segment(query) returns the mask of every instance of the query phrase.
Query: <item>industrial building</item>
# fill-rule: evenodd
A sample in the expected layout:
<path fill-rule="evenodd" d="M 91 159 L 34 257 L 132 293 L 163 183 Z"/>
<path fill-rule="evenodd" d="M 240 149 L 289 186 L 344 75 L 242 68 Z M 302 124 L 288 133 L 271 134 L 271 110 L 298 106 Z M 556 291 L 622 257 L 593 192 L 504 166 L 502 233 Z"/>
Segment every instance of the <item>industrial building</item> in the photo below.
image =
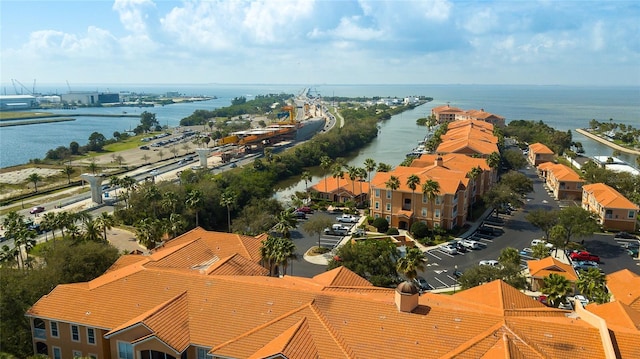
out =
<path fill-rule="evenodd" d="M 89 91 L 72 91 L 68 93 L 61 95 L 61 99 L 63 102 L 82 105 L 94 105 L 110 103 L 120 103 L 119 93 L 101 93 Z"/>
<path fill-rule="evenodd" d="M 0 98 L 0 110 L 4 111 L 7 110 L 17 110 L 28 109 L 38 107 L 38 105 L 35 97 L 31 95 L 2 95 Z"/>

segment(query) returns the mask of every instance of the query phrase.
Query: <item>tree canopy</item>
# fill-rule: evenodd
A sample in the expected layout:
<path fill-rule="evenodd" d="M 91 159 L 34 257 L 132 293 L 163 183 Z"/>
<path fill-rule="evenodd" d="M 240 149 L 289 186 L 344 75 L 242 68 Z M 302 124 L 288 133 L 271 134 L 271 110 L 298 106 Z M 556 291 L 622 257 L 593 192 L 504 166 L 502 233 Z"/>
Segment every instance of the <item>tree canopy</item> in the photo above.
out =
<path fill-rule="evenodd" d="M 367 239 L 362 241 L 350 242 L 339 248 L 334 259 L 329 262 L 328 270 L 336 268 L 340 266 L 344 266 L 368 280 L 376 286 L 385 287 L 389 287 L 397 284 L 398 278 L 396 267 L 396 261 L 399 257 L 399 253 L 394 243 L 389 239 Z"/>

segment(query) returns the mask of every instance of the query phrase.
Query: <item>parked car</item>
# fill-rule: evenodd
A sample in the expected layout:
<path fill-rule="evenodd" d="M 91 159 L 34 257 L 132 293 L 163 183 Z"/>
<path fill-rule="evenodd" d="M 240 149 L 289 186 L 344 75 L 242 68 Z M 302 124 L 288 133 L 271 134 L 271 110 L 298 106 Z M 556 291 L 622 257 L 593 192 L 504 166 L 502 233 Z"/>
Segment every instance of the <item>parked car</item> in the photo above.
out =
<path fill-rule="evenodd" d="M 583 295 L 578 294 L 573 297 L 574 301 L 577 300 L 584 306 L 587 306 L 585 305 L 589 304 L 589 300 Z"/>
<path fill-rule="evenodd" d="M 484 266 L 488 266 L 497 267 L 499 266 L 499 262 L 496 260 L 481 260 L 479 263 L 479 265 Z"/>
<path fill-rule="evenodd" d="M 518 253 L 523 256 L 527 256 L 531 257 L 533 253 L 533 250 L 531 248 L 525 247 L 527 248 L 524 248 Z"/>
<path fill-rule="evenodd" d="M 359 217 L 353 215 L 347 214 L 343 214 L 343 215 L 336 217 L 336 219 L 338 222 L 347 223 L 354 223 L 358 222 L 359 218 Z"/>
<path fill-rule="evenodd" d="M 344 236 L 348 234 L 349 228 L 344 226 L 343 224 L 334 224 L 330 227 L 324 229 L 324 234 L 331 235 Z"/>
<path fill-rule="evenodd" d="M 592 254 L 587 251 L 575 251 L 569 254 L 569 256 L 572 261 L 591 261 L 595 262 L 600 263 L 600 259 L 599 256 Z"/>
<path fill-rule="evenodd" d="M 481 249 L 481 246 L 479 242 L 472 240 L 466 239 L 464 239 L 459 242 L 466 248 L 469 249 Z"/>
<path fill-rule="evenodd" d="M 143 145 L 145 146 L 140 146 L 140 149 L 143 150 L 148 150 L 150 149 L 149 146 Z"/>
<path fill-rule="evenodd" d="M 456 278 L 460 278 L 463 274 L 460 270 L 455 269 L 453 273 L 453 276 Z"/>
<path fill-rule="evenodd" d="M 638 237 L 634 235 L 627 232 L 619 232 L 615 234 L 614 238 L 625 239 L 638 239 Z"/>
<path fill-rule="evenodd" d="M 598 263 L 591 261 L 578 261 L 573 263 L 573 266 L 576 271 L 586 271 L 592 268 L 596 268 L 596 269 L 600 270 Z"/>
<path fill-rule="evenodd" d="M 294 217 L 298 219 L 306 219 L 306 214 L 304 212 L 298 211 L 294 211 L 293 214 Z"/>
<path fill-rule="evenodd" d="M 453 255 L 457 254 L 458 253 L 456 248 L 452 245 L 448 244 L 443 246 L 442 247 L 441 245 L 440 250 L 448 254 Z"/>
<path fill-rule="evenodd" d="M 313 213 L 313 211 L 310 207 L 304 206 L 302 207 L 297 208 L 297 211 L 303 212 L 307 214 L 309 214 Z"/>
<path fill-rule="evenodd" d="M 36 206 L 31 209 L 29 213 L 32 214 L 37 214 L 42 212 L 46 210 L 45 209 L 43 206 Z"/>
<path fill-rule="evenodd" d="M 447 244 L 454 247 L 457 251 L 459 253 L 465 253 L 469 250 L 463 246 L 460 242 L 459 240 L 453 240 L 447 243 Z"/>
<path fill-rule="evenodd" d="M 432 290 L 433 288 L 426 280 L 425 278 L 419 276 L 415 278 L 414 277 L 414 281 L 418 287 L 418 288 L 421 292 L 423 291 Z"/>
<path fill-rule="evenodd" d="M 542 239 L 534 239 L 533 241 L 532 239 L 531 246 L 533 247 L 540 244 L 544 244 L 544 246 L 550 249 L 553 248 L 553 244 L 549 243 Z"/>

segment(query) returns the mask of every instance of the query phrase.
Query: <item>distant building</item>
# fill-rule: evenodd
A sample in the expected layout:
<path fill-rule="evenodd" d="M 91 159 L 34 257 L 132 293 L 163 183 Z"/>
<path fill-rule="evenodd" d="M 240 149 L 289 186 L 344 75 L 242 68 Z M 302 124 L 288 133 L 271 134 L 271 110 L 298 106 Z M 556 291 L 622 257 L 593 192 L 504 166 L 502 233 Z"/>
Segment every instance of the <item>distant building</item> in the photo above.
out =
<path fill-rule="evenodd" d="M 546 185 L 553 194 L 554 198 L 558 200 L 576 200 L 582 198 L 582 187 L 585 182 L 572 168 L 562 164 L 556 164 L 552 162 L 545 162 L 537 166 L 537 170 L 540 175 L 545 181 Z"/>
<path fill-rule="evenodd" d="M 120 97 L 118 93 L 104 93 L 94 92 L 76 91 L 72 91 L 61 95 L 61 99 L 63 102 L 75 104 L 86 105 L 90 106 L 99 104 L 118 103 L 120 102 Z"/>
<path fill-rule="evenodd" d="M 34 108 L 39 107 L 35 96 L 27 95 L 2 95 L 0 98 L 0 110 L 17 110 Z"/>
<path fill-rule="evenodd" d="M 546 162 L 550 162 L 554 161 L 555 157 L 555 153 L 545 145 L 541 143 L 535 143 L 530 145 L 529 146 L 529 152 L 527 156 L 528 161 L 531 165 L 536 166 L 542 163 Z"/>
<path fill-rule="evenodd" d="M 593 161 L 601 167 L 616 172 L 624 172 L 629 173 L 633 175 L 640 175 L 640 171 L 631 166 L 624 161 L 616 157 L 610 156 L 593 156 Z"/>

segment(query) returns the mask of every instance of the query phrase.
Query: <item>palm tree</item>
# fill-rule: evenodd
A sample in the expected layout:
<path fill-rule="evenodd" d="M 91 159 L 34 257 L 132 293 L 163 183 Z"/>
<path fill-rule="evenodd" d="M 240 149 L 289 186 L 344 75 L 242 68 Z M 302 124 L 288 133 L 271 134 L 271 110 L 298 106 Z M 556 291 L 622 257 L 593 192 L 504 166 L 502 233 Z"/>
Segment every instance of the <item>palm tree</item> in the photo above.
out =
<path fill-rule="evenodd" d="M 499 166 L 501 158 L 499 153 L 497 152 L 492 152 L 487 159 L 487 165 L 494 170 Z"/>
<path fill-rule="evenodd" d="M 473 180 L 475 190 L 477 191 L 477 181 L 476 183 L 477 178 L 481 175 L 483 171 L 480 167 L 473 167 L 467 174 L 468 177 Z M 469 211 L 468 218 L 473 219 L 472 213 L 473 207 L 473 202 L 475 193 L 472 193 L 472 198 L 469 199 Z"/>
<path fill-rule="evenodd" d="M 332 165 L 332 161 L 330 157 L 326 156 L 322 156 L 320 159 L 320 167 L 323 169 L 325 186 L 325 194 L 327 194 L 327 199 L 328 197 L 327 184 L 327 171 Z"/>
<path fill-rule="evenodd" d="M 91 161 L 87 167 L 90 172 L 94 175 L 96 174 L 96 173 L 99 169 L 99 167 L 95 161 L 95 159 Z"/>
<path fill-rule="evenodd" d="M 128 208 L 128 203 L 127 198 L 129 197 L 129 193 L 132 188 L 134 188 L 136 181 L 133 177 L 127 176 L 126 176 L 119 180 L 119 182 L 120 186 L 124 187 L 126 191 L 125 199 L 125 203 Z"/>
<path fill-rule="evenodd" d="M 185 203 L 195 214 L 195 224 L 197 228 L 199 225 L 198 211 L 199 205 L 202 199 L 202 194 L 199 190 L 193 189 L 195 190 L 192 190 L 187 193 L 187 197 L 185 201 Z"/>
<path fill-rule="evenodd" d="M 390 216 L 391 220 L 389 224 L 391 225 L 393 218 L 393 192 L 397 190 L 399 188 L 400 184 L 399 178 L 393 175 L 391 176 L 390 176 L 389 180 L 385 182 L 385 186 L 387 189 L 392 191 L 391 194 L 390 203 L 391 201 L 391 207 L 390 205 L 391 212 Z"/>
<path fill-rule="evenodd" d="M 368 178 L 367 176 L 370 185 L 371 177 L 371 172 L 373 172 L 375 170 L 377 166 L 376 162 L 372 159 L 371 158 L 367 158 L 364 162 L 364 168 L 367 172 L 368 174 Z"/>
<path fill-rule="evenodd" d="M 65 230 L 72 222 L 71 214 L 69 212 L 63 211 L 64 212 L 59 212 L 56 216 L 56 228 L 59 228 L 61 231 L 61 235 L 64 239 L 65 234 Z"/>
<path fill-rule="evenodd" d="M 170 214 L 176 212 L 176 208 L 178 201 L 178 197 L 176 193 L 171 191 L 167 191 L 167 192 L 162 193 L 161 208 L 165 211 Z"/>
<path fill-rule="evenodd" d="M 175 213 L 171 213 L 168 219 L 167 224 L 167 230 L 171 238 L 175 238 L 178 234 L 182 232 L 186 224 L 181 214 Z"/>
<path fill-rule="evenodd" d="M 390 172 L 392 168 L 391 169 L 391 165 L 384 163 L 378 163 L 377 167 L 377 171 L 380 172 Z"/>
<path fill-rule="evenodd" d="M 262 241 L 260 249 L 261 256 L 262 260 L 262 264 L 269 270 L 269 276 L 273 276 L 275 271 L 274 270 L 276 263 L 276 250 L 275 248 L 278 237 L 268 236 L 267 239 Z"/>
<path fill-rule="evenodd" d="M 296 253 L 296 247 L 292 240 L 288 238 L 279 238 L 277 242 L 276 249 L 276 254 L 277 264 L 280 264 L 282 267 L 282 275 L 286 275 L 287 270 L 290 260 L 296 260 L 298 257 Z"/>
<path fill-rule="evenodd" d="M 301 180 L 303 180 L 305 184 L 305 192 L 307 193 L 307 197 L 309 196 L 308 185 L 308 181 L 309 183 L 312 179 L 312 176 L 309 171 L 303 171 L 301 175 Z"/>
<path fill-rule="evenodd" d="M 358 172 L 359 174 L 358 168 L 354 166 L 347 166 L 347 173 L 349 177 L 349 178 L 352 182 L 352 200 L 353 200 L 355 192 L 355 181 L 358 177 Z"/>
<path fill-rule="evenodd" d="M 337 163 L 333 166 L 332 171 L 332 177 L 336 179 L 337 181 L 337 191 L 338 195 L 337 202 L 340 202 L 340 178 L 344 178 L 344 174 L 343 167 L 341 164 Z"/>
<path fill-rule="evenodd" d="M 34 184 L 34 192 L 38 192 L 37 183 L 42 180 L 42 176 L 41 176 L 37 173 L 32 173 L 28 176 L 28 180 Z"/>
<path fill-rule="evenodd" d="M 434 217 L 433 213 L 434 209 L 435 204 L 433 203 L 435 198 L 440 192 L 440 187 L 439 183 L 429 178 L 422 186 L 422 193 L 426 196 L 429 203 L 431 203 L 431 207 L 430 211 L 433 223 Z"/>
<path fill-rule="evenodd" d="M 48 237 L 47 232 L 50 231 L 52 232 L 52 239 L 55 239 L 56 219 L 56 213 L 54 212 L 48 212 L 44 214 L 40 223 L 41 227 L 45 232 L 45 240 L 48 241 Z"/>
<path fill-rule="evenodd" d="M 67 176 L 68 180 L 68 184 L 72 183 L 71 182 L 70 179 L 71 175 L 75 172 L 75 170 L 72 166 L 68 165 L 61 170 L 61 172 Z"/>
<path fill-rule="evenodd" d="M 230 234 L 231 230 L 230 211 L 231 206 L 235 203 L 236 197 L 237 197 L 235 193 L 229 190 L 227 190 L 222 193 L 220 203 L 221 205 L 226 207 L 227 211 L 228 227 L 228 231 Z"/>
<path fill-rule="evenodd" d="M 417 271 L 424 271 L 427 260 L 424 253 L 418 248 L 413 247 L 409 249 L 404 257 L 399 258 L 396 263 L 396 270 L 404 275 L 408 282 L 413 283 L 413 281 L 417 276 Z"/>
<path fill-rule="evenodd" d="M 290 230 L 296 228 L 297 221 L 292 212 L 285 210 L 279 213 L 276 218 L 276 223 L 273 228 L 276 231 L 281 233 L 284 238 L 290 238 Z"/>
<path fill-rule="evenodd" d="M 115 220 L 114 216 L 107 212 L 103 212 L 96 218 L 95 222 L 98 229 L 103 232 L 103 239 L 106 244 L 107 241 L 107 230 L 109 230 L 115 226 Z"/>
<path fill-rule="evenodd" d="M 357 174 L 359 179 L 360 187 L 360 204 L 362 205 L 364 197 L 363 195 L 362 197 L 362 183 L 365 178 L 366 178 L 367 174 L 367 172 L 365 168 L 359 167 L 357 169 Z M 366 199 L 367 198 L 369 197 L 367 193 Z"/>
<path fill-rule="evenodd" d="M 145 218 L 137 222 L 135 226 L 136 230 L 136 237 L 140 244 L 149 249 L 155 248 L 157 242 L 159 242 L 161 238 L 160 228 L 161 228 L 159 221 L 151 218 Z"/>
<path fill-rule="evenodd" d="M 82 237 L 84 241 L 91 242 L 102 242 L 101 230 L 96 220 L 90 219 L 85 221 L 84 222 L 84 232 Z"/>
<path fill-rule="evenodd" d="M 420 185 L 421 181 L 419 177 L 414 174 L 410 174 L 412 175 L 408 176 L 406 184 L 412 191 L 412 196 L 411 200 L 412 206 L 411 210 L 412 212 L 412 217 L 414 214 L 415 204 L 415 191 L 418 185 Z"/>
<path fill-rule="evenodd" d="M 609 301 L 610 294 L 607 292 L 606 285 L 606 276 L 597 268 L 590 268 L 586 271 L 581 271 L 580 275 L 576 283 L 576 286 L 579 292 L 585 296 L 591 301 L 595 301 L 601 304 Z"/>
<path fill-rule="evenodd" d="M 560 304 L 565 302 L 567 296 L 571 291 L 571 283 L 563 276 L 553 273 L 548 276 L 543 278 L 543 286 L 541 290 L 542 293 L 547 295 L 547 299 L 550 305 L 557 308 Z"/>
<path fill-rule="evenodd" d="M 510 247 L 505 247 L 507 248 L 502 249 L 498 258 L 498 262 L 505 267 L 509 266 L 514 267 L 519 267 L 521 261 L 521 257 L 518 250 L 514 248 Z"/>
<path fill-rule="evenodd" d="M 157 203 L 162 197 L 162 196 L 156 185 L 152 183 L 146 185 L 143 190 L 143 197 L 149 206 L 153 211 L 154 217 L 158 218 L 157 217 Z"/>

